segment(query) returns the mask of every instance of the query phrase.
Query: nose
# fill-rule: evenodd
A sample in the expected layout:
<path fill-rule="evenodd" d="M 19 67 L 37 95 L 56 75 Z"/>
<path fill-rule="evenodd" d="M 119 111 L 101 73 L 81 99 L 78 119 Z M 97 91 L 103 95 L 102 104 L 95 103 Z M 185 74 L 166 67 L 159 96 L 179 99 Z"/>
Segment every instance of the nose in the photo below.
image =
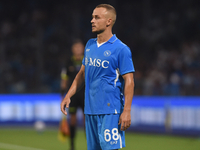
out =
<path fill-rule="evenodd" d="M 94 18 L 92 18 L 91 23 L 94 23 Z"/>

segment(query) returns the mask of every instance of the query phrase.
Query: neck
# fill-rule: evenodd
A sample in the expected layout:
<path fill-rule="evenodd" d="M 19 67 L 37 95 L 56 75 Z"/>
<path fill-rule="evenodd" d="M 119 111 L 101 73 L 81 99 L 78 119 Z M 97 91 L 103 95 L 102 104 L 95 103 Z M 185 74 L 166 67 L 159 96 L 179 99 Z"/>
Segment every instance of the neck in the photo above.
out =
<path fill-rule="evenodd" d="M 97 42 L 100 44 L 109 40 L 113 35 L 111 31 L 109 32 L 104 32 L 106 31 L 103 32 L 99 34 L 97 34 Z"/>

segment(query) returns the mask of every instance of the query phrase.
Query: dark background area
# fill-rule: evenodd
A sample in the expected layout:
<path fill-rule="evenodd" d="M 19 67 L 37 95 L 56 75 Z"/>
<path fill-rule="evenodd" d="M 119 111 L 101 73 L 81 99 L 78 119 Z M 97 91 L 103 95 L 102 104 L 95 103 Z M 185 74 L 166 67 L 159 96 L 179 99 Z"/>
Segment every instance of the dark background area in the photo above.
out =
<path fill-rule="evenodd" d="M 125 0 L 121 1 L 111 0 L 97 2 L 93 0 L 78 1 L 44 0 L 0 0 L 0 93 L 56 93 L 60 92 L 60 73 L 62 67 L 71 54 L 70 49 L 72 41 L 79 38 L 86 44 L 87 40 L 97 37 L 91 31 L 91 18 L 92 12 L 96 5 L 103 3 L 108 3 L 114 6 L 117 11 L 117 21 L 112 32 L 120 39 L 131 48 L 135 70 L 135 95 L 200 95 L 200 5 L 197 0 L 170 0 L 166 1 L 154 0 L 135 0 L 131 1 Z"/>

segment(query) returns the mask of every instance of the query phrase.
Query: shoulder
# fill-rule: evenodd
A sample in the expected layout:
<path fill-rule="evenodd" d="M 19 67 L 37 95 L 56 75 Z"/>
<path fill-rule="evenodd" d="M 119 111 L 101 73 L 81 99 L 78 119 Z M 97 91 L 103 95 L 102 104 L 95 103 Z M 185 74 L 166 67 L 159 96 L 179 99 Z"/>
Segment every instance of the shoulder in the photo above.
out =
<path fill-rule="evenodd" d="M 91 38 L 91 40 L 90 38 L 86 44 L 86 48 L 87 47 L 95 43 L 96 43 L 96 38 Z"/>
<path fill-rule="evenodd" d="M 115 44 L 119 52 L 130 52 L 130 48 L 124 43 L 120 40 L 119 39 L 113 44 Z"/>

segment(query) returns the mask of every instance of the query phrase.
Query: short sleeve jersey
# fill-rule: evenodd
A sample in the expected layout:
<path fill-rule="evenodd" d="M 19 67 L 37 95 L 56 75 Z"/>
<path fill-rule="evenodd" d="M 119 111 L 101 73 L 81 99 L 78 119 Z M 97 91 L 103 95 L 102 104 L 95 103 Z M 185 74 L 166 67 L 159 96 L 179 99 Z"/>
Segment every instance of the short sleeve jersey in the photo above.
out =
<path fill-rule="evenodd" d="M 123 96 L 124 80 L 122 77 L 122 75 L 135 71 L 132 60 L 132 55 L 130 49 L 115 36 L 117 35 L 113 35 L 109 40 L 99 47 L 97 45 L 97 39 L 90 39 L 87 43 L 85 48 L 84 57 L 82 63 L 85 67 L 85 114 L 104 114 L 121 113 L 123 109 L 124 103 Z"/>

